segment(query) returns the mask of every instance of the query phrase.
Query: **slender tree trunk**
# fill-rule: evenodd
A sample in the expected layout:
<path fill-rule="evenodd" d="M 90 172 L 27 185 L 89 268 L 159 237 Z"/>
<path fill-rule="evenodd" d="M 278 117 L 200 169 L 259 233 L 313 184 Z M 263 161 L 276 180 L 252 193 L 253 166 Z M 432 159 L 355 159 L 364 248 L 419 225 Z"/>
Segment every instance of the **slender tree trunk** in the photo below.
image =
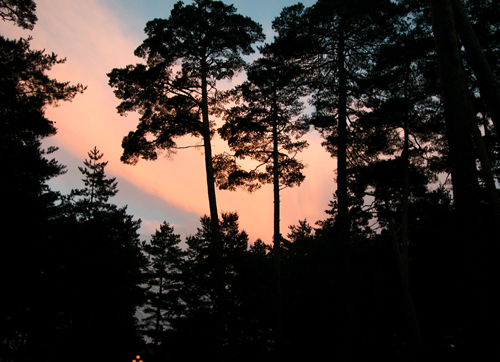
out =
<path fill-rule="evenodd" d="M 352 302 L 353 304 L 352 273 L 350 259 L 350 225 L 348 216 L 347 179 L 347 79 L 345 65 L 345 45 L 343 21 L 339 27 L 338 60 L 339 87 L 338 120 L 337 169 L 337 189 L 338 213 L 336 222 L 338 226 L 338 251 L 340 254 L 337 259 L 339 263 L 339 269 L 343 271 L 337 282 L 340 306 L 339 315 L 340 313 L 341 326 L 345 329 L 338 331 L 342 334 L 337 336 L 338 345 L 337 356 L 339 361 L 350 361 L 352 357 L 353 336 L 354 332 Z"/>
<path fill-rule="evenodd" d="M 396 258 L 402 289 L 402 293 L 404 306 L 407 316 L 408 321 L 411 326 L 413 335 L 413 344 L 412 348 L 416 358 L 423 357 L 425 352 L 424 349 L 424 343 L 414 306 L 409 284 L 409 279 L 406 271 L 408 268 L 404 260 L 403 254 L 399 247 L 397 236 L 393 221 L 390 219 L 390 226 L 392 237 L 394 254 Z M 386 206 L 388 209 L 388 202 L 386 201 L 385 200 Z"/>
<path fill-rule="evenodd" d="M 214 172 L 212 162 L 212 155 L 208 106 L 207 75 L 207 66 L 205 62 L 202 63 L 202 112 L 203 134 L 205 157 L 206 174 L 209 202 L 213 243 L 214 269 L 214 284 L 216 329 L 217 349 L 217 360 L 223 360 L 223 353 L 222 348 L 224 343 L 225 333 L 225 319 L 226 309 L 225 288 L 222 239 L 220 231 L 217 206 L 216 200 Z"/>
<path fill-rule="evenodd" d="M 478 81 L 481 97 L 485 102 L 490 112 L 494 126 L 497 131 L 497 139 L 500 140 L 500 91 L 494 79 L 493 75 L 472 27 L 464 10 L 460 0 L 451 0 L 454 19 L 457 31 L 468 55 L 468 58 Z M 471 126 L 475 144 L 481 164 L 488 196 L 495 222 L 497 231 L 497 235 L 500 239 L 500 201 L 492 172 L 487 150 L 477 124 L 477 118 L 474 117 Z"/>
<path fill-rule="evenodd" d="M 481 97 L 485 102 L 489 110 L 495 128 L 497 132 L 497 140 L 500 140 L 500 91 L 495 79 L 477 38 L 462 5 L 460 0 L 451 0 L 456 29 L 465 48 L 470 64 L 477 79 L 480 91 Z"/>
<path fill-rule="evenodd" d="M 347 196 L 347 82 L 345 66 L 345 42 L 342 25 L 341 24 L 339 34 L 338 57 L 339 91 L 338 118 L 338 134 L 337 157 L 337 185 L 338 213 L 339 235 L 342 243 L 347 243 L 349 234 L 348 205 Z"/>
<path fill-rule="evenodd" d="M 471 125 L 475 116 L 465 74 L 459 52 L 458 42 L 454 24 L 450 0 L 431 0 L 431 7 L 434 36 L 439 69 L 439 75 L 443 100 L 445 107 L 445 117 L 449 148 L 449 156 L 451 168 L 454 202 L 462 225 L 476 226 L 470 222 L 476 219 L 479 211 L 478 206 L 479 186 L 477 174 L 475 155 L 471 134 Z"/>
<path fill-rule="evenodd" d="M 498 255 L 498 245 L 485 237 L 479 202 L 479 185 L 475 154 L 471 135 L 475 134 L 476 146 L 481 147 L 477 127 L 477 121 L 467 83 L 467 79 L 460 56 L 457 35 L 455 28 L 451 0 L 430 0 L 432 20 L 439 69 L 439 75 L 445 111 L 453 189 L 454 203 L 457 214 L 457 232 L 454 236 L 454 249 L 450 251 L 453 262 L 454 280 L 449 280 L 457 294 L 450 298 L 450 309 L 456 302 L 458 309 L 454 311 L 459 316 L 456 335 L 458 347 L 465 359 L 486 360 L 488 350 L 493 353 L 494 343 L 488 343 L 492 338 L 489 332 L 494 329 L 498 320 L 493 317 L 496 313 L 498 301 L 493 295 L 491 286 L 497 281 L 497 271 L 494 260 Z"/>
<path fill-rule="evenodd" d="M 402 196 L 401 205 L 402 203 L 402 241 L 401 254 L 403 262 L 403 268 L 404 278 L 409 281 L 409 262 L 408 239 L 408 225 L 409 203 L 409 131 L 409 127 L 408 125 L 409 111 L 406 105 L 407 110 L 403 122 L 404 142 L 402 158 L 403 164 L 403 173 Z M 404 90 L 405 102 L 407 102 L 406 85 L 405 83 Z"/>
<path fill-rule="evenodd" d="M 402 217 L 401 250 L 400 252 L 395 231 L 393 229 L 395 254 L 398 259 L 398 265 L 399 269 L 404 301 L 409 321 L 412 327 L 414 348 L 416 355 L 421 356 L 424 352 L 424 343 L 414 306 L 410 288 L 409 265 L 408 225 L 409 215 L 409 136 L 409 128 L 408 124 L 409 112 L 406 113 L 404 121 L 404 135 L 403 162 L 403 166 L 402 205 Z M 405 99 L 407 97 L 405 88 Z"/>
<path fill-rule="evenodd" d="M 158 347 L 159 338 L 160 332 L 161 310 L 162 299 L 163 285 L 163 276 L 164 275 L 160 274 L 159 286 L 158 303 L 156 312 L 156 316 L 155 337 L 155 346 Z"/>
<path fill-rule="evenodd" d="M 281 257 L 280 246 L 281 242 L 280 223 L 280 193 L 279 170 L 278 128 L 277 121 L 277 106 L 275 101 L 273 107 L 272 133 L 273 139 L 273 184 L 274 206 L 274 224 L 273 243 L 274 265 L 275 297 L 275 312 L 274 331 L 277 354 L 278 361 L 281 357 L 282 340 L 281 327 Z"/>
<path fill-rule="evenodd" d="M 471 97 L 467 84 L 467 80 L 460 55 L 457 35 L 454 19 L 458 17 L 462 22 L 461 28 L 471 27 L 466 18 L 462 19 L 465 15 L 459 1 L 457 5 L 453 0 L 441 1 L 431 0 L 431 7 L 433 18 L 433 27 L 438 59 L 440 78 L 446 115 L 450 153 L 454 201 L 460 216 L 460 221 L 471 228 L 478 227 L 479 207 L 478 203 L 479 189 L 475 158 L 475 150 L 479 157 L 484 175 L 488 198 L 497 227 L 498 233 L 500 232 L 500 202 L 484 141 L 479 131 Z M 488 65 L 475 60 L 476 67 L 481 68 Z M 454 18 L 453 14 L 455 9 L 463 12 Z M 473 136 L 476 149 L 474 147 L 471 136 Z M 463 33 L 467 34 L 470 32 L 462 29 Z M 484 94 L 490 94 L 490 88 Z M 489 78 L 487 74 L 481 78 Z M 471 221 L 476 222 L 470 225 Z M 479 73 L 483 71 L 478 69 Z"/>
<path fill-rule="evenodd" d="M 484 179 L 487 195 L 496 229 L 496 235 L 500 241 L 500 198 L 495 184 L 494 177 L 491 167 L 488 154 L 483 137 L 478 127 L 477 120 L 471 126 L 478 157 L 480 161 Z M 499 250 L 497 246 L 497 251 Z"/>

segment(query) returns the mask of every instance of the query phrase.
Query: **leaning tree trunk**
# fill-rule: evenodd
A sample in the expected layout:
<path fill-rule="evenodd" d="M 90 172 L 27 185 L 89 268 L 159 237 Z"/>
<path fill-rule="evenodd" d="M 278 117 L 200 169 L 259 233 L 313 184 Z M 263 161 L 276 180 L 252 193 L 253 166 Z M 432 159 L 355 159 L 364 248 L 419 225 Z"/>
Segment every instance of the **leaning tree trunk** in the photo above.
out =
<path fill-rule="evenodd" d="M 225 286 L 224 268 L 223 259 L 223 248 L 222 237 L 220 231 L 217 206 L 215 188 L 215 180 L 212 162 L 211 135 L 210 130 L 208 106 L 207 75 L 206 70 L 207 66 L 204 62 L 202 65 L 202 112 L 203 134 L 205 157 L 206 174 L 210 213 L 214 262 L 214 289 L 215 301 L 214 305 L 216 322 L 217 360 L 223 360 L 223 347 L 225 336 L 225 319 L 226 309 Z"/>
<path fill-rule="evenodd" d="M 482 53 L 468 21 L 459 2 L 455 0 L 439 1 L 431 0 L 431 6 L 433 17 L 433 27 L 438 60 L 442 94 L 445 107 L 450 153 L 454 201 L 461 216 L 462 225 L 466 225 L 473 220 L 477 220 L 479 214 L 478 205 L 478 196 L 479 187 L 476 168 L 475 155 L 476 150 L 481 163 L 489 202 L 497 229 L 497 234 L 500 235 L 500 202 L 484 141 L 478 129 L 477 120 L 468 86 L 465 72 L 460 55 L 456 28 L 454 18 L 459 18 L 462 40 L 465 39 L 475 64 L 474 71 L 481 75 L 485 95 L 491 95 L 491 102 L 496 103 L 495 92 L 496 88 L 492 76 L 483 67 L 489 68 L 484 56 L 479 56 L 476 52 Z M 493 86 L 488 88 L 487 78 L 491 78 Z M 491 104 L 493 110 L 499 106 Z M 471 228 L 478 225 L 471 224 Z M 472 140 L 474 138 L 475 149 Z"/>
<path fill-rule="evenodd" d="M 460 53 L 455 27 L 451 0 L 431 0 L 432 23 L 439 69 L 442 97 L 444 102 L 453 189 L 454 203 L 457 214 L 456 228 L 460 231 L 455 234 L 454 247 L 449 253 L 452 259 L 454 278 L 450 282 L 457 294 L 450 298 L 450 308 L 457 303 L 459 309 L 454 312 L 462 317 L 457 319 L 455 335 L 458 343 L 457 352 L 462 353 L 465 359 L 486 359 L 488 349 L 491 354 L 495 353 L 490 331 L 494 329 L 498 320 L 497 314 L 498 301 L 491 286 L 497 282 L 496 260 L 498 253 L 497 240 L 483 237 L 487 225 L 483 225 L 479 200 L 479 187 L 475 153 L 472 138 L 474 132 L 479 153 L 481 142 L 478 137 L 477 122 Z"/>
<path fill-rule="evenodd" d="M 277 121 L 276 102 L 274 102 L 273 109 L 272 131 L 273 141 L 273 185 L 274 207 L 274 222 L 273 243 L 274 265 L 275 298 L 274 335 L 276 346 L 277 360 L 281 358 L 282 341 L 281 320 L 282 316 L 281 299 L 281 244 L 280 221 L 280 193 L 279 170 L 278 127 Z"/>
<path fill-rule="evenodd" d="M 466 14 L 460 0 L 451 0 L 455 25 L 461 41 L 465 48 L 470 64 L 477 79 L 481 97 L 484 100 L 489 111 L 495 128 L 497 132 L 497 140 L 500 140 L 500 91 L 483 51 Z"/>
<path fill-rule="evenodd" d="M 482 135 L 478 127 L 477 120 L 474 120 L 474 122 L 471 126 L 474 140 L 479 160 L 480 160 L 487 196 L 490 206 L 495 227 L 495 229 L 498 240 L 500 240 L 500 198 L 497 190 L 493 173 L 489 159 L 488 152 Z M 497 246 L 497 251 L 500 250 Z"/>
<path fill-rule="evenodd" d="M 455 25 L 461 41 L 465 48 L 470 63 L 478 81 L 481 97 L 485 102 L 491 115 L 497 135 L 497 139 L 500 140 L 500 91 L 495 81 L 488 63 L 460 1 L 461 0 L 451 0 Z M 478 128 L 476 116 L 471 124 L 474 141 L 481 164 L 488 197 L 496 227 L 497 236 L 500 238 L 500 199 L 496 187 L 487 150 L 482 136 Z"/>
<path fill-rule="evenodd" d="M 442 96 L 445 108 L 445 118 L 449 148 L 449 155 L 452 178 L 454 203 L 462 221 L 467 225 L 477 217 L 479 211 L 478 206 L 479 187 L 474 146 L 472 141 L 471 128 L 475 116 L 460 53 L 453 18 L 450 0 L 431 0 L 432 23 L 438 62 Z"/>

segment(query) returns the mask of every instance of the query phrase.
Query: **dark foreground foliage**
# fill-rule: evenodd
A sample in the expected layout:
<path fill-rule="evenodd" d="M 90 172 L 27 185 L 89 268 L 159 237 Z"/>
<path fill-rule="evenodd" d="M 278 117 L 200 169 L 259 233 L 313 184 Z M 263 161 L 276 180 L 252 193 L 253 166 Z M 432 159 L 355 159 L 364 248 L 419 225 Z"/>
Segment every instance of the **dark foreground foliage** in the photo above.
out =
<path fill-rule="evenodd" d="M 219 32 L 213 22 L 203 24 L 221 37 L 220 41 L 182 42 L 194 33 L 182 32 L 183 26 L 196 30 L 208 8 L 223 18 L 236 10 L 217 1 L 197 0 L 194 5 L 175 4 L 171 19 L 148 22 L 149 39 L 137 51 L 149 63 L 111 72 L 110 79 L 122 101 L 132 97 L 135 103 L 121 103 L 120 113 L 155 106 L 155 112 L 144 112 L 139 129 L 125 138 L 125 160 L 133 164 L 138 158 L 155 159 L 159 150 L 175 150 L 174 138 L 186 134 L 204 137 L 207 149 L 216 130 L 208 115 L 225 113 L 226 124 L 218 130 L 234 153 L 206 159 L 212 184 L 230 189 L 247 185 L 252 192 L 263 183 L 275 181 L 277 201 L 281 187 L 298 186 L 304 179 L 302 162 L 294 159 L 307 144 L 299 138 L 312 126 L 324 137 L 324 146 L 338 162 L 337 190 L 324 219 L 312 224 L 303 219 L 283 233 L 279 226 L 279 208 L 275 209 L 274 247 L 248 238 L 234 211 L 202 217 L 197 232 L 183 239 L 167 221 L 161 224 L 149 241 L 139 241 L 140 221 L 110 201 L 118 191 L 117 179 L 107 177 L 102 153 L 94 147 L 81 167 L 83 186 L 65 196 L 50 189 L 46 182 L 66 170 L 41 147 L 43 139 L 57 133 L 53 123 L 44 116 L 45 107 L 71 99 L 85 87 L 58 82 L 46 73 L 61 62 L 56 55 L 30 49 L 29 39 L 11 40 L 0 37 L 0 113 L 2 130 L 0 155 L 4 237 L 0 243 L 0 278 L 3 302 L 0 311 L 0 361 L 128 361 L 139 355 L 143 361 L 219 360 L 224 361 L 336 360 L 343 361 L 489 361 L 497 352 L 499 313 L 498 281 L 499 227 L 497 211 L 500 142 L 497 117 L 500 43 L 500 10 L 494 0 L 412 1 L 319 1 L 309 9 L 300 4 L 285 8 L 272 24 L 277 34 L 273 42 L 260 48 L 262 57 L 246 67 L 249 80 L 226 95 L 215 91 L 216 82 L 245 67 L 241 54 L 251 54 L 251 43 L 262 38 L 259 25 L 241 16 L 226 18 L 232 27 L 239 18 L 253 33 L 240 44 L 226 32 Z M 33 0 L 0 0 L 0 18 L 31 29 L 36 21 Z M 236 163 L 248 156 L 266 169 L 245 171 Z M 165 32 L 176 35 L 175 47 L 163 48 Z M 174 74 L 171 68 L 177 59 L 183 59 L 182 72 Z M 182 15 L 192 22 L 174 27 L 171 22 Z M 476 58 L 489 66 L 486 80 Z M 302 114 L 305 97 L 309 100 L 311 112 Z M 241 103 L 224 111 L 228 98 Z M 478 42 L 483 51 L 476 53 L 469 40 Z M 217 51 L 204 53 L 208 44 Z"/>

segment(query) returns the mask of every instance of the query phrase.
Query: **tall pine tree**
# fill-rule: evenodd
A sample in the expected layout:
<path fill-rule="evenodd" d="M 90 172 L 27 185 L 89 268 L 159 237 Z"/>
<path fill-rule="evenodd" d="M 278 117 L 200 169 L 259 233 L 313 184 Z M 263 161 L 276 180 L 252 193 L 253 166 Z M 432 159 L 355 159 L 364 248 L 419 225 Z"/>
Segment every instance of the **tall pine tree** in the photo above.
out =
<path fill-rule="evenodd" d="M 155 160 L 159 151 L 175 152 L 177 138 L 188 134 L 203 139 L 208 196 L 216 256 L 214 264 L 218 281 L 216 285 L 218 298 L 214 302 L 218 305 L 215 311 L 218 315 L 217 332 L 220 347 L 223 343 L 225 306 L 224 291 L 224 280 L 222 260 L 222 243 L 219 234 L 218 216 L 212 160 L 211 138 L 213 133 L 213 124 L 209 115 L 215 111 L 218 103 L 217 82 L 223 79 L 231 79 L 245 64 L 241 56 L 253 53 L 252 44 L 264 38 L 261 26 L 250 19 L 236 13 L 236 9 L 231 5 L 226 5 L 220 1 L 204 0 L 195 0 L 192 4 L 186 5 L 181 1 L 175 4 L 168 19 L 158 19 L 148 22 L 145 30 L 148 37 L 136 51 L 136 55 L 146 60 L 146 64 L 130 65 L 123 69 L 115 69 L 109 74 L 111 87 L 116 88 L 115 95 L 123 101 L 117 109 L 122 114 L 131 111 L 140 111 L 142 116 L 136 131 L 125 137 L 123 142 L 124 152 L 122 160 L 127 163 L 135 163 L 139 157 Z"/>
<path fill-rule="evenodd" d="M 273 185 L 274 218 L 273 239 L 273 253 L 275 261 L 275 339 L 278 347 L 281 343 L 281 263 L 280 250 L 282 239 L 280 228 L 280 191 L 288 187 L 299 186 L 305 177 L 302 172 L 304 165 L 297 158 L 297 154 L 308 146 L 307 142 L 299 138 L 307 132 L 309 127 L 303 123 L 299 117 L 304 107 L 300 100 L 305 94 L 305 87 L 300 84 L 300 67 L 283 59 L 278 55 L 269 52 L 271 47 L 267 47 L 267 55 L 253 62 L 247 69 L 247 81 L 232 91 L 232 98 L 238 105 L 228 110 L 224 116 L 225 124 L 218 130 L 221 137 L 226 140 L 233 154 L 225 153 L 216 157 L 216 170 L 217 182 L 220 188 L 234 190 L 237 186 L 245 187 L 252 192 L 263 184 L 269 183 Z M 248 171 L 241 168 L 237 161 L 246 158 L 256 161 L 256 167 Z"/>

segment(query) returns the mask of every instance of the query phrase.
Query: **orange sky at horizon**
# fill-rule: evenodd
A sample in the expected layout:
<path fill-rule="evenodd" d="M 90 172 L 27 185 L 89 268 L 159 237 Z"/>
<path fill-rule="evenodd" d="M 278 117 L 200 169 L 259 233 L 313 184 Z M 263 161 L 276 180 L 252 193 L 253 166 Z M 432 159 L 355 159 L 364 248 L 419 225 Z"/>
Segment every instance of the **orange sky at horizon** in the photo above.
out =
<path fill-rule="evenodd" d="M 113 69 L 141 61 L 132 54 L 144 37 L 143 30 L 146 20 L 140 17 L 124 21 L 120 16 L 124 13 L 116 5 L 122 3 L 118 0 L 89 0 L 84 2 L 63 0 L 37 0 L 38 21 L 33 32 L 21 30 L 8 23 L 0 23 L 0 34 L 12 38 L 33 36 L 31 43 L 32 49 L 45 49 L 68 59 L 65 64 L 54 67 L 50 74 L 58 80 L 84 84 L 88 87 L 84 94 L 78 94 L 74 100 L 46 110 L 47 117 L 55 122 L 59 133 L 43 144 L 59 146 L 60 150 L 53 155 L 58 160 L 58 153 L 64 151 L 80 161 L 79 165 L 67 164 L 69 172 L 76 176 L 58 176 L 81 179 L 77 169 L 87 157 L 87 152 L 95 146 L 104 154 L 104 160 L 109 161 L 106 171 L 109 176 L 117 177 L 119 190 L 121 180 L 125 180 L 141 191 L 178 210 L 179 220 L 183 218 L 182 213 L 201 216 L 209 212 L 204 162 L 201 151 L 193 149 L 180 150 L 172 159 L 161 157 L 154 162 L 141 160 L 136 166 L 125 165 L 119 161 L 122 152 L 121 141 L 128 132 L 136 128 L 138 115 L 133 114 L 123 117 L 117 114 L 116 107 L 119 103 L 108 84 L 107 73 Z M 288 226 L 306 218 L 312 223 L 326 218 L 325 210 L 335 190 L 334 173 L 336 162 L 321 146 L 321 139 L 316 132 L 305 135 L 311 146 L 297 157 L 307 163 L 306 178 L 300 187 L 286 189 L 281 192 L 281 230 L 285 237 L 288 231 Z M 240 228 L 246 230 L 252 242 L 259 238 L 269 244 L 272 240 L 273 205 L 272 196 L 272 185 L 266 185 L 251 195 L 244 191 L 217 191 L 217 197 L 219 212 L 237 211 L 240 216 Z M 149 236 L 164 220 L 173 224 L 178 233 L 177 225 L 159 214 L 153 217 L 129 212 L 143 221 L 141 235 Z M 222 140 L 215 140 L 213 148 L 214 155 L 225 150 Z M 167 17 L 174 1 L 165 1 L 165 12 L 159 17 Z M 184 145 L 193 140 L 183 138 L 177 144 Z M 196 230 L 181 229 L 186 233 L 194 234 Z M 74 184 L 71 188 L 81 188 L 82 184 Z M 133 200 L 135 195 L 129 194 L 128 199 Z M 291 1 L 280 6 L 295 4 Z M 273 16 L 279 15 L 280 8 Z M 133 205 L 129 200 L 130 211 Z"/>

